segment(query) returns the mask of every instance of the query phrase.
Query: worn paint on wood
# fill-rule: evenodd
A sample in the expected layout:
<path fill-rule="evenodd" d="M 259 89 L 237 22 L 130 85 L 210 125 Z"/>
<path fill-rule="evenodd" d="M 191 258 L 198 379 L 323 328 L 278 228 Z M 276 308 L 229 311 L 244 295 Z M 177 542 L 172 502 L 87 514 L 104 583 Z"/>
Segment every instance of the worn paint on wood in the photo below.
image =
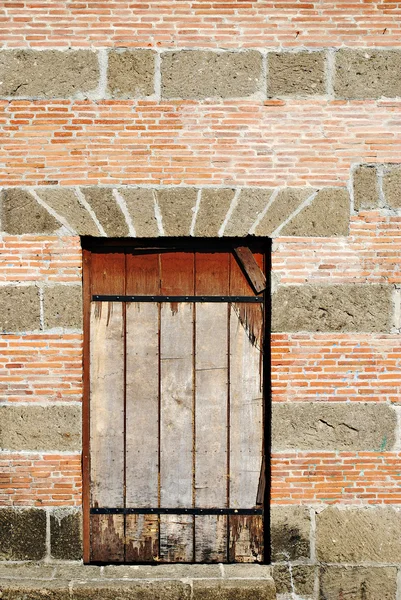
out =
<path fill-rule="evenodd" d="M 144 515 L 130 514 L 126 516 L 126 530 L 125 534 L 126 548 L 126 554 L 125 558 L 126 562 L 153 562 L 158 560 L 159 546 L 159 520 L 157 515 Z"/>
<path fill-rule="evenodd" d="M 219 562 L 227 562 L 227 515 L 202 515 L 200 516 L 195 516 L 195 561 L 208 563 Z"/>
<path fill-rule="evenodd" d="M 263 559 L 263 520 L 262 516 L 256 515 L 229 515 L 230 532 L 229 559 L 232 562 L 246 563 L 257 562 L 261 562 Z"/>
<path fill-rule="evenodd" d="M 120 563 L 124 562 L 124 515 L 102 515 L 91 515 L 90 521 L 91 537 L 91 561 L 106 563 L 111 562 Z"/>
<path fill-rule="evenodd" d="M 189 515 L 160 515 L 160 560 L 164 562 L 193 562 L 193 523 L 194 517 Z"/>
<path fill-rule="evenodd" d="M 262 292 L 266 289 L 266 278 L 264 273 L 258 264 L 254 256 L 254 255 L 248 247 L 236 247 L 234 250 L 236 256 L 255 293 L 258 294 Z"/>

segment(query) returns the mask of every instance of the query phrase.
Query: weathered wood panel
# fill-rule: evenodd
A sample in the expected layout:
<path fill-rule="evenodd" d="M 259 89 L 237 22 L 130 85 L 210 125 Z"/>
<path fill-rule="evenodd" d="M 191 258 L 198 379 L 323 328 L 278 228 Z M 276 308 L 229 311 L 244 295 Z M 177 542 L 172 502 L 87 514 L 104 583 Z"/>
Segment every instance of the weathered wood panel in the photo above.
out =
<path fill-rule="evenodd" d="M 229 561 L 242 563 L 261 562 L 263 559 L 263 517 L 258 515 L 230 515 L 230 534 Z"/>
<path fill-rule="evenodd" d="M 164 562 L 192 562 L 194 553 L 193 550 L 193 523 L 194 517 L 190 515 L 160 515 L 160 560 Z"/>
<path fill-rule="evenodd" d="M 158 560 L 159 548 L 159 524 L 157 515 L 146 515 L 130 514 L 126 516 L 126 530 L 125 534 L 126 546 L 126 553 L 125 560 L 128 562 L 152 562 Z"/>
<path fill-rule="evenodd" d="M 227 515 L 197 515 L 195 518 L 195 562 L 202 562 L 211 563 L 218 562 L 227 562 Z"/>
<path fill-rule="evenodd" d="M 100 253 L 91 255 L 91 293 L 100 295 L 125 294 L 125 255 L 122 253 Z"/>
<path fill-rule="evenodd" d="M 126 294 L 131 295 L 137 294 L 140 295 L 151 295 L 158 294 L 160 290 L 159 261 L 159 254 L 155 253 L 144 254 L 127 254 L 126 259 Z"/>
<path fill-rule="evenodd" d="M 101 514 L 99 515 L 91 515 L 90 519 L 91 539 L 91 547 L 90 558 L 92 562 L 110 563 L 108 562 L 120 563 L 124 562 L 124 515 L 109 515 Z"/>

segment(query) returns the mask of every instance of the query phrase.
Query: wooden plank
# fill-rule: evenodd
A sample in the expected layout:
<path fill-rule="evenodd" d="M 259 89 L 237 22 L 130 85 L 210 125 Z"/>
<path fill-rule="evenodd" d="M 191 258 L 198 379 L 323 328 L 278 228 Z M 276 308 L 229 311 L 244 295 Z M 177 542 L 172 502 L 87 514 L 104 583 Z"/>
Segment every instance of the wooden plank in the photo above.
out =
<path fill-rule="evenodd" d="M 83 540 L 83 560 L 86 565 L 90 560 L 90 367 L 90 321 L 91 299 L 91 253 L 87 250 L 83 250 L 83 355 L 83 391 L 82 414 L 82 474 L 83 480 L 82 484 L 83 490 L 83 530 L 82 534 Z"/>
<path fill-rule="evenodd" d="M 195 517 L 195 562 L 210 563 L 223 562 L 227 562 L 227 516 L 223 515 L 202 515 Z"/>
<path fill-rule="evenodd" d="M 109 515 L 101 514 L 99 515 L 91 515 L 91 549 L 90 558 L 92 562 L 111 563 L 109 562 L 120 563 L 124 562 L 124 515 Z"/>
<path fill-rule="evenodd" d="M 160 254 L 160 272 L 161 288 L 160 293 L 163 295 L 192 295 L 194 292 L 194 254 L 191 252 L 167 252 Z"/>
<path fill-rule="evenodd" d="M 229 515 L 230 525 L 229 561 L 233 562 L 246 563 L 259 562 L 263 562 L 263 518 L 259 515 Z"/>
<path fill-rule="evenodd" d="M 102 507 L 124 507 L 124 501 L 124 341 L 123 308 L 120 303 L 95 303 L 91 305 L 90 378 L 90 388 L 91 392 L 90 403 L 91 487 L 91 505 Z"/>
<path fill-rule="evenodd" d="M 92 254 L 91 261 L 91 294 L 107 295 L 120 294 L 125 294 L 125 255 L 122 253 L 101 253 L 97 254 Z"/>
<path fill-rule="evenodd" d="M 193 562 L 193 516 L 187 515 L 160 515 L 160 562 Z"/>
<path fill-rule="evenodd" d="M 148 254 L 127 254 L 126 259 L 126 295 L 158 295 L 160 291 L 159 256 L 157 253 L 150 253 Z"/>
<path fill-rule="evenodd" d="M 251 250 L 246 246 L 234 248 L 234 252 L 241 266 L 256 294 L 263 292 L 266 288 L 266 278 L 264 273 L 258 264 Z"/>
<path fill-rule="evenodd" d="M 198 295 L 228 295 L 229 291 L 229 269 L 230 257 L 229 253 L 215 252 L 217 253 L 204 253 L 199 252 L 195 254 L 195 293 Z"/>
<path fill-rule="evenodd" d="M 233 253 L 230 257 L 230 295 L 254 295 L 255 293 L 253 288 L 248 280 Z M 264 255 L 260 253 L 254 253 L 253 256 L 259 268 L 264 272 Z"/>
<path fill-rule="evenodd" d="M 130 514 L 126 516 L 126 562 L 152 562 L 157 561 L 159 548 L 159 530 L 158 515 L 148 515 Z"/>

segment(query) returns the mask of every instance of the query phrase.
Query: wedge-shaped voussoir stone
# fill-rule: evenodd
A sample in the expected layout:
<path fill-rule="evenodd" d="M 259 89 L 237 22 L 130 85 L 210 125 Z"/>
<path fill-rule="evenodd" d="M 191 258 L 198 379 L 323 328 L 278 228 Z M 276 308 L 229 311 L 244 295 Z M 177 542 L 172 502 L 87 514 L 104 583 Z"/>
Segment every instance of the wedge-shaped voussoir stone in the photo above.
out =
<path fill-rule="evenodd" d="M 401 511 L 391 507 L 342 508 L 328 507 L 317 515 L 316 531 L 317 535 L 316 543 L 317 559 L 324 562 L 335 563 L 359 563 L 366 560 L 372 563 L 399 563 L 401 559 Z"/>
<path fill-rule="evenodd" d="M 74 189 L 64 187 L 56 188 L 39 188 L 35 190 L 37 194 L 50 208 L 54 210 L 56 214 L 63 218 L 66 222 L 77 234 L 82 235 L 99 236 L 99 231 L 94 221 L 89 213 L 79 201 Z"/>
<path fill-rule="evenodd" d="M 70 50 L 66 51 L 54 50 L 40 50 L 23 49 L 19 50 L 4 50 L 0 52 L 0 97 L 55 98 L 67 98 L 85 95 L 96 90 L 99 79 L 99 68 L 97 54 L 90 50 Z"/>
<path fill-rule="evenodd" d="M 234 196 L 234 189 L 203 189 L 201 195 L 201 200 L 195 224 L 195 235 L 199 237 L 210 237 L 217 236 L 220 229 L 224 221 Z"/>
<path fill-rule="evenodd" d="M 334 331 L 389 332 L 391 327 L 393 310 L 392 295 L 392 286 L 384 284 L 340 284 L 336 285 L 290 285 L 277 287 L 272 299 L 272 331 L 277 332 L 301 332 Z"/>
<path fill-rule="evenodd" d="M 224 231 L 224 236 L 243 236 L 247 235 L 262 211 L 266 206 L 272 193 L 272 189 L 268 188 L 246 188 L 241 190 L 238 201 L 233 211 Z"/>
<path fill-rule="evenodd" d="M 309 508 L 296 506 L 272 506 L 270 516 L 270 532 L 271 554 L 272 561 L 282 561 L 306 559 L 310 559 L 310 519 Z"/>
<path fill-rule="evenodd" d="M 383 189 L 385 200 L 387 206 L 393 209 L 401 209 L 401 165 L 394 165 L 394 166 L 386 168 L 383 177 Z"/>
<path fill-rule="evenodd" d="M 332 566 L 327 565 L 320 568 L 320 585 L 321 597 L 330 600 L 337 600 L 342 597 L 357 600 L 393 600 L 396 598 L 397 582 L 397 567 L 380 567 Z"/>
<path fill-rule="evenodd" d="M 309 188 L 305 189 L 299 188 L 283 188 L 278 194 L 269 207 L 266 213 L 256 228 L 255 234 L 259 236 L 270 236 L 275 233 L 276 229 L 286 221 L 290 216 L 307 198 L 313 194 L 314 190 Z"/>
<path fill-rule="evenodd" d="M 38 203 L 34 196 L 24 189 L 16 188 L 8 188 L 1 193 L 1 216 L 2 230 L 13 235 L 19 235 L 27 233 L 52 233 L 61 227 L 61 224 L 43 207 Z"/>
<path fill-rule="evenodd" d="M 0 286 L 0 328 L 1 332 L 6 333 L 28 332 L 40 329 L 40 304 L 39 291 L 36 286 L 16 286 L 8 285 L 6 286 Z"/>
<path fill-rule="evenodd" d="M 280 231 L 280 235 L 285 236 L 324 237 L 347 236 L 349 231 L 350 211 L 350 198 L 347 190 L 339 188 L 326 188 L 319 191 L 310 204 L 304 208 Z"/>
<path fill-rule="evenodd" d="M 376 166 L 364 165 L 357 168 L 354 174 L 353 178 L 354 210 L 366 210 L 378 208 L 379 202 L 379 189 Z"/>
<path fill-rule="evenodd" d="M 292 96 L 303 97 L 313 95 L 321 95 L 325 93 L 325 53 L 320 51 L 312 52 L 302 51 L 300 52 L 290 52 L 268 53 L 268 88 L 267 92 L 269 97 L 280 96 Z"/>
<path fill-rule="evenodd" d="M 155 207 L 156 191 L 140 188 L 131 188 L 127 187 L 118 189 L 120 195 L 124 198 L 127 208 L 129 214 L 133 223 L 137 237 L 144 238 L 155 237 L 159 236 L 159 230 L 155 212 Z"/>
<path fill-rule="evenodd" d="M 46 329 L 53 328 L 63 328 L 82 329 L 82 287 L 79 285 L 55 285 L 44 289 L 44 297 L 43 301 L 44 307 L 44 324 Z"/>
<path fill-rule="evenodd" d="M 339 403 L 277 403 L 273 404 L 272 427 L 272 451 L 298 450 L 367 451 L 377 451 L 391 450 L 394 444 L 397 421 L 395 411 L 389 406 L 383 403 L 379 404 Z"/>
<path fill-rule="evenodd" d="M 367 49 L 341 49 L 336 52 L 335 66 L 334 92 L 336 97 L 348 99 L 364 99 L 384 97 L 397 97 L 401 95 L 401 50 L 373 50 Z"/>
<path fill-rule="evenodd" d="M 123 237 L 128 236 L 129 229 L 124 215 L 114 196 L 111 188 L 100 187 L 92 186 L 94 187 L 81 188 L 85 198 L 89 205 L 92 209 L 108 237 Z"/>
<path fill-rule="evenodd" d="M 160 209 L 165 236 L 189 236 L 197 197 L 197 190 L 193 188 L 177 188 L 166 188 L 161 190 L 157 190 L 157 201 Z"/>
<path fill-rule="evenodd" d="M 155 57 L 156 55 L 152 50 L 136 49 L 115 49 L 109 51 L 107 81 L 108 79 L 108 91 L 114 98 L 141 98 L 154 94 Z"/>
<path fill-rule="evenodd" d="M 162 96 L 166 98 L 182 98 L 189 99 L 246 97 L 255 94 L 259 89 L 262 76 L 262 55 L 254 50 L 235 52 L 228 51 L 216 52 L 205 50 L 180 50 L 165 52 L 162 56 L 161 68 L 162 86 Z"/>

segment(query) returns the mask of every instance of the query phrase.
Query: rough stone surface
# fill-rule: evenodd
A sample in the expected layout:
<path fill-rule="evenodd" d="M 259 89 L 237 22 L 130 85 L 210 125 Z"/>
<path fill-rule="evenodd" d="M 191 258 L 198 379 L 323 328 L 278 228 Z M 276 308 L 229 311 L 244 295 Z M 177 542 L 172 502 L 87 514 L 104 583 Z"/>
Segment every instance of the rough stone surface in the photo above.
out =
<path fill-rule="evenodd" d="M 350 99 L 363 99 L 401 96 L 401 54 L 400 50 L 341 49 L 336 52 L 335 65 L 334 92 L 336 97 Z"/>
<path fill-rule="evenodd" d="M 109 51 L 108 60 L 108 71 L 107 75 L 108 85 L 108 91 L 114 98 L 140 98 L 154 94 L 155 54 L 152 50 L 135 49 L 121 50 L 114 49 Z"/>
<path fill-rule="evenodd" d="M 33 286 L 0 286 L 0 328 L 2 332 L 20 332 L 36 330 L 40 330 L 40 303 L 38 287 Z"/>
<path fill-rule="evenodd" d="M 44 558 L 46 553 L 46 515 L 45 511 L 38 509 L 28 509 L 0 508 L 0 560 L 40 560 Z"/>
<path fill-rule="evenodd" d="M 123 197 L 135 228 L 137 237 L 141 237 L 146 238 L 159 236 L 159 231 L 155 214 L 155 192 L 149 189 L 135 188 L 119 188 L 119 194 Z"/>
<path fill-rule="evenodd" d="M 401 166 L 397 165 L 386 169 L 383 178 L 383 190 L 385 198 L 386 203 L 390 208 L 397 209 L 401 208 Z"/>
<path fill-rule="evenodd" d="M 255 230 L 256 235 L 261 236 L 271 236 L 275 231 L 299 206 L 307 198 L 312 194 L 314 190 L 310 188 L 303 189 L 301 188 L 285 188 L 278 193 L 278 194 Z"/>
<path fill-rule="evenodd" d="M 289 449 L 308 450 L 325 450 L 342 451 L 346 450 L 367 451 L 383 451 L 392 449 L 395 441 L 395 433 L 397 425 L 397 420 L 395 412 L 391 407 L 385 404 L 335 403 L 277 403 L 273 405 L 272 424 L 272 445 L 273 451 L 280 451 Z"/>
<path fill-rule="evenodd" d="M 300 598 L 313 597 L 315 576 L 315 567 L 308 565 L 291 565 L 291 573 L 289 565 L 274 565 L 273 577 L 276 587 L 277 594 L 297 594 Z"/>
<path fill-rule="evenodd" d="M 44 318 L 45 328 L 65 328 L 82 329 L 82 287 L 78 285 L 56 285 L 44 288 Z"/>
<path fill-rule="evenodd" d="M 391 329 L 393 307 L 392 302 L 392 289 L 390 285 L 364 284 L 344 284 L 340 285 L 298 285 L 278 286 L 273 296 L 272 307 L 272 328 L 273 332 L 328 331 L 344 331 L 387 332 Z"/>
<path fill-rule="evenodd" d="M 230 189 L 203 189 L 202 192 L 200 205 L 195 226 L 195 235 L 199 237 L 210 237 L 217 236 L 220 228 L 224 221 L 234 195 L 234 190 Z"/>
<path fill-rule="evenodd" d="M 2 230 L 9 234 L 18 235 L 28 233 L 52 233 L 62 226 L 46 209 L 42 207 L 30 193 L 22 189 L 16 188 L 7 188 L 1 195 L 1 224 Z"/>
<path fill-rule="evenodd" d="M 222 576 L 218 565 L 208 564 L 198 564 L 194 565 L 184 564 L 158 564 L 157 566 L 153 565 L 128 566 L 126 565 L 113 565 L 105 566 L 103 572 L 104 578 L 129 580 L 142 579 L 162 579 L 169 580 L 173 579 L 218 578 Z"/>
<path fill-rule="evenodd" d="M 272 561 L 282 561 L 304 559 L 309 559 L 310 555 L 310 517 L 308 508 L 296 506 L 276 506 L 272 505 L 270 514 L 271 556 Z"/>
<path fill-rule="evenodd" d="M 109 237 L 123 237 L 128 236 L 129 230 L 124 216 L 113 195 L 113 189 L 101 187 L 94 186 L 80 189 L 84 194 L 85 198 Z"/>
<path fill-rule="evenodd" d="M 193 600 L 276 600 L 276 595 L 275 586 L 273 580 L 266 580 L 260 581 L 248 579 L 250 580 L 207 580 L 199 581 L 195 580 L 193 583 Z"/>
<path fill-rule="evenodd" d="M 269 188 L 246 188 L 241 190 L 237 204 L 234 209 L 228 222 L 224 232 L 224 236 L 246 236 L 259 215 L 266 206 L 271 196 L 273 190 Z"/>
<path fill-rule="evenodd" d="M 350 200 L 348 190 L 339 188 L 327 188 L 319 191 L 310 205 L 306 207 L 296 216 L 280 231 L 281 236 L 320 237 L 348 236 L 349 231 L 350 209 Z"/>
<path fill-rule="evenodd" d="M 246 97 L 251 95 L 258 91 L 262 75 L 262 56 L 259 52 L 252 50 L 241 52 L 214 52 L 206 50 L 182 50 L 165 52 L 162 56 L 161 68 L 162 86 L 162 96 L 166 98 L 176 98 L 199 99 L 214 97 L 223 98 Z"/>
<path fill-rule="evenodd" d="M 344 563 L 358 563 L 362 561 L 369 561 L 369 563 L 399 563 L 401 559 L 401 512 L 391 507 L 348 508 L 344 509 L 329 507 L 317 515 L 317 536 L 316 547 L 318 560 L 325 562 Z"/>
<path fill-rule="evenodd" d="M 5 450 L 37 450 L 76 451 L 81 449 L 81 407 L 74 405 L 52 405 L 45 407 L 41 406 L 11 405 L 1 405 L 0 410 L 0 447 Z"/>
<path fill-rule="evenodd" d="M 373 166 L 362 166 L 357 168 L 354 174 L 353 181 L 354 206 L 355 210 L 366 210 L 378 208 L 379 200 L 379 191 L 376 168 Z"/>
<path fill-rule="evenodd" d="M 87 210 L 81 205 L 73 189 L 64 187 L 57 188 L 53 187 L 51 188 L 42 188 L 36 189 L 38 196 L 61 217 L 63 217 L 77 234 L 82 235 L 99 236 L 98 228 Z"/>
<path fill-rule="evenodd" d="M 52 50 L 40 50 L 23 49 L 19 50 L 4 50 L 0 52 L 0 97 L 57 98 L 82 97 L 91 92 L 95 91 L 98 85 L 99 77 L 99 68 L 97 54 L 89 50 L 70 50 L 66 51 Z"/>
<path fill-rule="evenodd" d="M 56 559 L 67 560 L 82 560 L 82 516 L 81 511 L 63 508 L 55 510 L 50 517 L 50 538 L 51 556 Z"/>
<path fill-rule="evenodd" d="M 195 206 L 197 197 L 197 190 L 193 188 L 169 188 L 157 191 L 157 201 L 161 212 L 164 231 L 166 236 L 189 236 Z"/>
<path fill-rule="evenodd" d="M 374 567 L 341 567 L 325 566 L 320 569 L 320 598 L 323 600 L 338 600 L 342 598 L 353 600 L 394 600 L 396 597 L 397 581 L 397 569 L 394 567 L 384 567 L 380 568 Z"/>
<path fill-rule="evenodd" d="M 112 582 L 97 582 L 96 586 L 92 584 L 86 584 L 74 583 L 72 587 L 72 592 L 70 600 L 150 600 L 189 600 L 191 597 L 191 588 L 189 582 L 183 581 L 174 581 L 130 582 L 129 584 L 121 582 Z"/>
<path fill-rule="evenodd" d="M 325 53 L 320 51 L 314 52 L 300 51 L 302 52 L 292 52 L 268 53 L 268 80 L 267 93 L 269 97 L 280 96 L 292 96 L 303 97 L 313 95 L 321 95 L 325 93 Z"/>

